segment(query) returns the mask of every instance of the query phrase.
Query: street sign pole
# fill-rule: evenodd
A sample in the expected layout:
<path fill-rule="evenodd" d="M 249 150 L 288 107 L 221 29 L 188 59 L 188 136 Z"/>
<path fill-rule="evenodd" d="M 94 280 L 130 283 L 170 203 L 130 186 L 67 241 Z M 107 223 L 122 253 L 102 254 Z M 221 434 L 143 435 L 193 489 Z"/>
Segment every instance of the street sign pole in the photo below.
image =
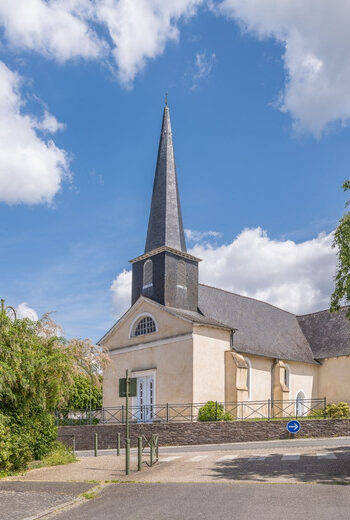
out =
<path fill-rule="evenodd" d="M 126 424 L 125 435 L 126 441 L 125 446 L 126 446 L 125 450 L 126 454 L 125 460 L 126 464 L 125 472 L 127 476 L 128 475 L 130 470 L 130 449 L 129 428 L 129 383 L 130 385 L 129 376 L 129 372 L 127 368 L 126 370 L 126 382 L 125 380 L 126 386 Z"/>
<path fill-rule="evenodd" d="M 129 372 L 127 368 L 126 373 L 126 378 L 119 378 L 119 397 L 125 397 L 126 401 L 125 412 L 125 455 L 126 475 L 130 474 L 129 473 L 130 467 L 130 448 L 129 425 L 129 397 L 136 397 L 137 393 L 137 378 L 129 378 Z M 124 423 L 124 407 L 122 407 L 122 423 Z"/>

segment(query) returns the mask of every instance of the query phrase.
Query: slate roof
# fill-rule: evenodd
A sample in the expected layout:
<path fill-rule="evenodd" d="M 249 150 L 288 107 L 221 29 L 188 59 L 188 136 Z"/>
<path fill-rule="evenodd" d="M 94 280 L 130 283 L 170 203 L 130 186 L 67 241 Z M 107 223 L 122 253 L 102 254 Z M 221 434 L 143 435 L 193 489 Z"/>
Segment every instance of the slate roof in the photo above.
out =
<path fill-rule="evenodd" d="M 169 108 L 165 105 L 163 116 L 162 126 L 158 152 L 156 169 L 154 181 L 151 205 L 145 249 L 145 253 L 156 249 L 163 246 L 167 246 L 186 253 L 186 248 L 179 196 L 177 177 L 174 153 Z"/>
<path fill-rule="evenodd" d="M 183 318 L 200 325 L 207 325 L 216 327 L 220 328 L 231 329 L 232 327 L 224 324 L 218 321 L 207 316 L 205 316 L 197 312 L 170 307 L 166 306 L 162 306 L 164 310 L 168 311 L 173 314 L 181 318 Z"/>
<path fill-rule="evenodd" d="M 205 316 L 218 321 L 232 328 L 238 329 L 233 336 L 233 348 L 240 352 L 281 359 L 315 363 L 314 356 L 309 344 L 302 331 L 296 316 L 286 311 L 282 310 L 267 303 L 219 289 L 199 284 L 199 309 Z"/>
<path fill-rule="evenodd" d="M 322 311 L 297 317 L 300 326 L 311 347 L 315 358 L 320 359 L 345 355 L 350 355 L 350 323 L 345 315 L 349 307 L 343 307 L 338 312 L 332 313 L 327 310 Z"/>

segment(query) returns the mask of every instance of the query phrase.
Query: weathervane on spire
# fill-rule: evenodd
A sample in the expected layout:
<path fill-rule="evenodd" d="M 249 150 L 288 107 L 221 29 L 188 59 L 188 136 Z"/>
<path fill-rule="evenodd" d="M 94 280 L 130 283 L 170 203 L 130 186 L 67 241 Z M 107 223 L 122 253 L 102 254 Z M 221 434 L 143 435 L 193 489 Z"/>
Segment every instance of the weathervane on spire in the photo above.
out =
<path fill-rule="evenodd" d="M 165 98 L 165 106 L 168 106 L 168 94 L 166 91 Z"/>

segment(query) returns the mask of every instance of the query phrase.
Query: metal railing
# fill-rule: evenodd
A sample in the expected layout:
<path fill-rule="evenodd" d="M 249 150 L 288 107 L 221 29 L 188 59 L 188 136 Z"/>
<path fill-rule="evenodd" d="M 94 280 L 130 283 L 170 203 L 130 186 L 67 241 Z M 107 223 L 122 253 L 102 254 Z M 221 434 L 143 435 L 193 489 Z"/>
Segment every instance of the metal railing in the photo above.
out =
<path fill-rule="evenodd" d="M 232 402 L 212 402 L 210 417 L 204 420 L 216 421 L 227 420 L 267 420 L 310 417 L 310 415 L 314 418 L 326 418 L 326 397 L 317 399 L 287 400 L 271 400 Z M 171 403 L 156 405 L 130 406 L 128 412 L 129 421 L 135 423 L 158 423 L 191 422 L 197 421 L 199 412 L 208 403 L 169 404 Z M 126 424 L 126 410 L 124 405 L 115 407 L 106 407 L 95 410 L 55 411 L 56 426 L 92 424 Z"/>

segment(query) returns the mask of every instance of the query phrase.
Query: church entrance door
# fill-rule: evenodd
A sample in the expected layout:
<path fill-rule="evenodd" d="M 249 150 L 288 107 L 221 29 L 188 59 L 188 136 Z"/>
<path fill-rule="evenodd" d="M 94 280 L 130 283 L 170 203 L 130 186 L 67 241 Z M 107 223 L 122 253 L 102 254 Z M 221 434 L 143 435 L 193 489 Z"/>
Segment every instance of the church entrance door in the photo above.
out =
<path fill-rule="evenodd" d="M 154 376 L 150 374 L 150 376 L 137 377 L 137 399 L 136 416 L 138 422 L 152 422 L 153 420 L 154 393 Z"/>

